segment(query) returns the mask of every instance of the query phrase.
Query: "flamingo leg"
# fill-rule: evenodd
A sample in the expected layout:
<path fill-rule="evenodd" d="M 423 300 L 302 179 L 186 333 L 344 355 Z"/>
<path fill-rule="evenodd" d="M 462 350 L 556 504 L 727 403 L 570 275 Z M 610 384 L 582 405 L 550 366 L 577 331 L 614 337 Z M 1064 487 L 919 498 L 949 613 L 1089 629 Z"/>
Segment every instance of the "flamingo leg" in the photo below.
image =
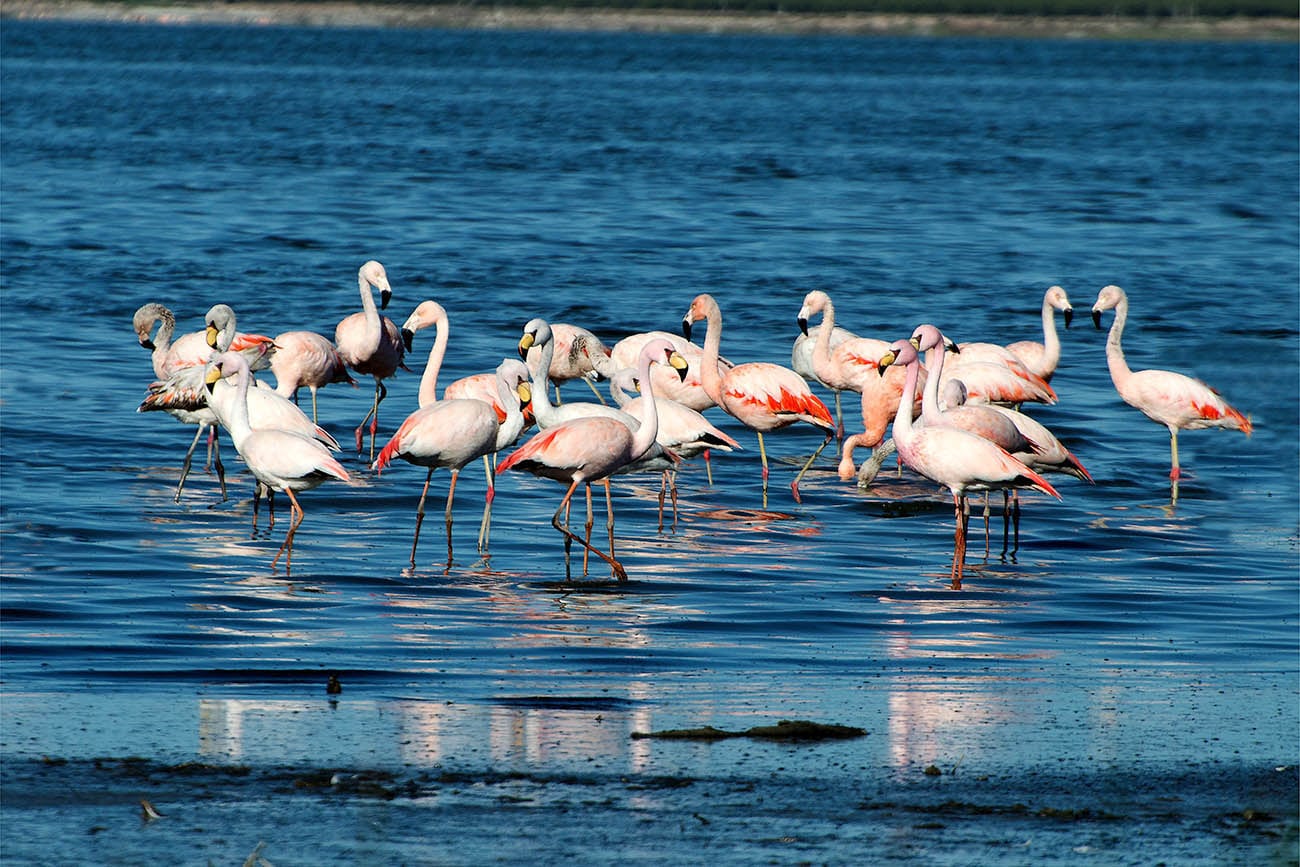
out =
<path fill-rule="evenodd" d="M 291 488 L 284 489 L 291 501 L 291 512 L 292 518 L 290 527 L 283 543 L 272 563 L 272 572 L 276 570 L 276 565 L 281 554 L 285 554 L 286 562 L 286 576 L 290 575 L 293 540 L 295 534 L 305 515 Z"/>
<path fill-rule="evenodd" d="M 668 475 L 668 470 L 664 470 L 661 476 L 661 485 L 657 500 L 658 510 L 658 523 L 657 532 L 661 534 L 663 531 L 663 508 L 666 496 Z"/>
<path fill-rule="evenodd" d="M 666 471 L 668 485 L 671 497 L 672 512 L 673 516 L 672 531 L 675 535 L 677 531 L 678 517 L 678 500 L 676 483 L 677 469 L 671 469 Z"/>
<path fill-rule="evenodd" d="M 367 422 L 371 422 L 371 447 L 370 464 L 374 462 L 374 438 L 377 428 L 377 417 L 378 405 L 386 394 L 386 390 L 380 379 L 376 378 L 375 398 L 371 408 L 355 431 L 356 447 L 358 455 L 363 451 L 363 432 L 366 428 Z"/>
<path fill-rule="evenodd" d="M 1181 476 L 1181 472 L 1179 463 L 1177 441 L 1177 427 L 1170 427 L 1170 435 L 1171 455 L 1172 463 L 1169 478 L 1175 481 L 1179 480 Z"/>
<path fill-rule="evenodd" d="M 589 553 L 593 549 L 590 543 L 592 529 L 594 525 L 594 519 L 592 503 L 592 497 L 590 484 L 588 484 L 585 491 L 587 512 L 586 514 L 584 550 L 583 557 L 583 576 L 586 577 L 588 573 Z"/>
<path fill-rule="evenodd" d="M 566 501 L 563 505 L 565 511 L 563 532 L 565 533 L 565 551 L 566 581 L 571 580 L 570 561 L 570 555 L 572 542 L 572 538 L 568 531 L 568 527 L 570 522 L 570 509 L 571 503 L 566 496 Z"/>
<path fill-rule="evenodd" d="M 702 454 L 706 469 L 708 484 L 712 487 L 713 481 L 711 463 L 710 454 L 711 456 L 711 450 L 705 449 Z"/>
<path fill-rule="evenodd" d="M 593 381 L 585 376 L 582 378 L 589 386 L 599 401 L 602 405 L 607 405 L 605 398 L 598 389 Z"/>
<path fill-rule="evenodd" d="M 990 523 L 991 507 L 990 503 L 991 491 L 985 491 L 983 515 L 985 534 L 985 549 L 984 556 L 986 563 L 988 559 L 990 551 Z"/>
<path fill-rule="evenodd" d="M 454 492 L 458 478 L 459 470 L 452 470 L 451 476 L 445 509 L 445 520 L 447 536 L 448 566 L 450 566 L 453 558 L 452 549 L 452 527 L 453 523 L 452 508 L 454 496 Z"/>
<path fill-rule="evenodd" d="M 317 388 L 313 386 L 309 389 L 311 394 L 312 404 L 312 417 L 313 423 L 318 424 L 317 413 Z M 296 389 L 294 394 L 295 400 L 295 405 L 297 402 L 297 391 Z"/>
<path fill-rule="evenodd" d="M 553 516 L 552 525 L 566 537 L 566 545 L 575 540 L 582 544 L 587 545 L 581 538 L 569 531 L 567 527 L 559 525 L 559 517 L 561 512 L 566 510 L 571 500 L 573 494 L 581 480 L 575 480 L 571 484 L 559 506 Z M 615 577 L 622 582 L 627 581 L 627 575 L 621 564 L 611 556 L 594 548 L 589 549 L 609 564 Z M 566 555 L 566 580 L 568 580 L 567 557 Z"/>
<path fill-rule="evenodd" d="M 956 527 L 955 532 L 953 565 L 951 575 L 953 590 L 961 589 L 966 549 L 966 532 L 967 528 L 966 501 L 965 497 L 954 495 Z"/>
<path fill-rule="evenodd" d="M 614 528 L 614 517 L 610 484 L 608 477 L 604 481 L 605 496 L 607 508 L 607 528 L 609 543 L 609 553 L 611 558 L 615 557 Z"/>
<path fill-rule="evenodd" d="M 427 474 L 426 479 L 417 508 L 415 529 L 410 561 L 412 568 L 416 566 L 416 553 L 420 531 L 425 514 L 425 503 L 433 472 L 435 468 L 430 467 Z"/>
<path fill-rule="evenodd" d="M 184 484 L 190 471 L 193 454 L 201 437 L 205 431 L 205 426 L 199 426 L 184 459 L 178 484 L 174 498 L 174 502 L 179 502 Z"/>
<path fill-rule="evenodd" d="M 224 467 L 220 455 L 219 439 L 217 436 L 217 427 L 214 423 L 212 427 L 213 436 L 211 441 L 214 456 L 213 459 L 215 468 L 217 473 L 223 502 L 228 499 Z"/>
<path fill-rule="evenodd" d="M 485 496 L 485 505 L 478 538 L 478 550 L 481 555 L 486 555 L 489 543 L 491 520 L 491 509 L 495 494 L 495 471 L 491 460 L 487 454 L 483 458 L 487 483 L 487 488 Z"/>
<path fill-rule="evenodd" d="M 836 430 L 835 435 L 837 439 L 837 456 L 842 453 L 845 434 L 845 430 L 842 417 L 841 400 L 841 392 L 835 389 L 833 393 L 835 408 Z"/>
<path fill-rule="evenodd" d="M 831 442 L 834 437 L 834 432 L 831 432 L 823 442 L 815 451 L 801 469 L 791 484 L 792 493 L 796 504 L 801 502 L 798 486 L 798 483 L 827 445 Z"/>
<path fill-rule="evenodd" d="M 764 438 L 761 432 L 758 432 L 757 436 L 759 444 L 762 472 L 763 508 L 767 509 L 768 500 L 767 496 L 768 492 L 768 483 L 769 473 L 768 462 L 765 450 Z"/>
<path fill-rule="evenodd" d="M 1014 534 L 1013 538 L 1014 542 L 1011 554 L 1012 562 L 1015 562 L 1015 556 L 1018 551 L 1019 543 L 1019 534 L 1021 507 L 1018 491 L 1013 491 L 1012 496 L 1012 518 Z"/>

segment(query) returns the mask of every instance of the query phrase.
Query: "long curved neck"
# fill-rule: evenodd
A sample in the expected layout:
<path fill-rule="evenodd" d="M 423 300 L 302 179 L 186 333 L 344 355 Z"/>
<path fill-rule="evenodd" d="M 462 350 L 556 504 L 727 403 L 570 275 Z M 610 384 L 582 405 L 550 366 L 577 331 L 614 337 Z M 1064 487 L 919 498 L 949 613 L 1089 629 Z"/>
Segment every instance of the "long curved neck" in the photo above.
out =
<path fill-rule="evenodd" d="M 706 316 L 706 330 L 700 374 L 701 384 L 709 398 L 719 405 L 723 405 L 722 394 L 722 377 L 719 365 L 722 319 L 720 308 L 714 302 L 709 305 Z"/>
<path fill-rule="evenodd" d="M 436 333 L 435 341 L 430 351 L 425 369 L 422 375 L 418 392 L 418 405 L 422 408 L 437 401 L 437 382 L 440 370 L 449 336 L 449 323 L 446 317 L 439 317 L 435 323 Z"/>
<path fill-rule="evenodd" d="M 365 328 L 364 335 L 367 347 L 378 347 L 382 336 L 382 326 L 379 312 L 376 306 L 370 284 L 364 275 L 358 274 L 359 290 L 364 314 Z"/>
<path fill-rule="evenodd" d="M 651 359 L 643 356 L 639 361 L 638 375 L 644 386 L 643 400 L 645 408 L 640 426 L 634 433 L 632 442 L 633 452 L 638 457 L 644 454 L 655 444 L 658 432 L 657 404 L 654 397 L 650 371 Z"/>
<path fill-rule="evenodd" d="M 918 360 L 906 365 L 906 376 L 903 391 L 900 397 L 899 407 L 892 427 L 893 437 L 897 443 L 906 445 L 912 441 L 914 434 L 912 415 L 920 366 Z M 926 379 L 932 378 L 937 381 L 939 377 L 931 372 Z"/>
<path fill-rule="evenodd" d="M 155 373 L 160 378 L 166 378 L 166 357 L 170 351 L 176 324 L 174 315 L 167 308 L 161 308 L 158 313 L 160 323 L 151 358 Z"/>
<path fill-rule="evenodd" d="M 938 419 L 941 413 L 938 394 L 945 353 L 944 344 L 940 342 L 928 350 L 926 355 L 927 369 L 927 377 L 923 392 L 922 407 L 922 417 L 927 420 Z M 915 365 L 909 365 L 909 376 Z M 916 376 L 919 380 L 919 368 Z"/>
<path fill-rule="evenodd" d="M 1108 366 L 1113 382 L 1118 386 L 1121 381 L 1126 380 L 1131 376 L 1131 371 L 1126 361 L 1122 347 L 1122 333 L 1127 320 L 1128 303 L 1126 298 L 1121 298 L 1115 308 L 1115 317 L 1109 330 L 1106 347 L 1106 354 Z"/>
<path fill-rule="evenodd" d="M 244 441 L 251 433 L 248 406 L 248 397 L 251 375 L 246 369 L 241 369 L 237 372 L 235 385 L 236 391 L 235 400 L 232 407 L 228 427 L 231 438 L 238 450 Z"/>
<path fill-rule="evenodd" d="M 1061 346 L 1057 330 L 1055 316 L 1055 309 L 1045 297 L 1042 308 L 1041 315 L 1044 339 L 1044 354 L 1041 368 L 1053 371 L 1059 362 L 1061 350 Z"/>
<path fill-rule="evenodd" d="M 832 334 L 835 324 L 835 316 L 833 304 L 828 298 L 824 303 L 822 322 L 817 335 L 812 358 L 814 371 L 819 377 L 824 379 L 823 371 L 830 364 L 830 346 Z"/>
<path fill-rule="evenodd" d="M 532 391 L 532 400 L 533 412 L 539 426 L 544 427 L 549 425 L 556 409 L 551 402 L 549 394 L 551 385 L 549 371 L 554 355 L 554 336 L 541 346 L 538 368 L 533 374 L 535 386 Z"/>

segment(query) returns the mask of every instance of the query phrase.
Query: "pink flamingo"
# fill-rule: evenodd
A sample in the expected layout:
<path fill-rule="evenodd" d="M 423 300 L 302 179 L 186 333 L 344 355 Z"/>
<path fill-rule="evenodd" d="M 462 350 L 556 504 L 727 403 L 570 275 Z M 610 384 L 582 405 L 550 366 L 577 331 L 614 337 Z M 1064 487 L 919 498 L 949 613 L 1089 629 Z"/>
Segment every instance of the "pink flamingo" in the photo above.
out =
<path fill-rule="evenodd" d="M 209 463 L 216 468 L 223 501 L 228 497 L 217 432 L 218 419 L 208 407 L 201 391 L 186 402 L 179 396 L 187 383 L 202 376 L 202 367 L 213 354 L 213 347 L 222 352 L 229 350 L 241 353 L 252 369 L 265 369 L 275 348 L 272 340 L 263 335 L 237 333 L 235 313 L 228 305 L 220 304 L 211 307 L 205 317 L 205 330 L 185 335 L 172 343 L 176 319 L 171 311 L 161 304 L 151 303 L 136 310 L 133 321 L 140 346 L 150 350 L 154 373 L 160 379 L 149 386 L 149 394 L 137 409 L 142 412 L 156 410 L 165 411 L 183 423 L 197 425 L 196 435 L 186 453 L 174 498 L 178 503 L 191 467 L 193 454 L 202 435 L 208 433 Z M 151 338 L 153 326 L 159 322 L 157 341 Z"/>
<path fill-rule="evenodd" d="M 906 465 L 922 475 L 947 487 L 953 496 L 956 525 L 953 560 L 950 576 L 953 589 L 961 589 L 966 547 L 966 501 L 968 492 L 1021 487 L 1031 487 L 1060 499 L 1058 492 L 1040 475 L 991 442 L 966 431 L 941 425 L 913 425 L 912 410 L 920 368 L 920 359 L 914 346 L 908 341 L 900 340 L 891 345 L 891 351 L 880 360 L 882 368 L 891 364 L 906 365 L 907 376 L 893 427 L 893 437 L 900 457 Z"/>
<path fill-rule="evenodd" d="M 571 380 L 580 379 L 587 383 L 599 401 L 603 403 L 603 398 L 589 377 L 594 373 L 598 374 L 597 365 L 610 356 L 610 349 L 604 345 L 596 335 L 587 329 L 572 324 L 555 322 L 549 323 L 554 343 L 552 358 L 547 374 L 549 381 L 554 385 L 556 405 L 560 403 L 559 389 L 562 384 Z M 540 347 L 529 353 L 525 360 L 531 369 L 536 369 L 540 361 Z M 600 360 L 595 359 L 596 354 L 600 356 Z"/>
<path fill-rule="evenodd" d="M 379 262 L 372 260 L 363 264 L 358 273 L 358 282 L 363 311 L 351 314 L 336 325 L 335 342 L 338 352 L 348 366 L 360 374 L 373 376 L 375 383 L 375 397 L 371 408 L 355 431 L 357 452 L 361 453 L 364 427 L 370 421 L 370 460 L 374 461 L 378 407 L 388 392 L 382 381 L 394 375 L 403 362 L 404 348 L 400 331 L 391 320 L 380 315 L 376 308 L 371 287 L 379 288 L 381 297 L 380 308 L 386 308 L 392 293 L 385 269 Z"/>
<path fill-rule="evenodd" d="M 658 420 L 656 406 L 652 400 L 647 406 L 646 418 L 636 431 L 618 419 L 596 416 L 576 418 L 543 430 L 510 455 L 498 468 L 502 472 L 517 468 L 545 478 L 570 483 L 552 518 L 552 526 L 565 536 L 566 580 L 570 578 L 569 551 L 575 540 L 608 563 L 614 576 L 620 581 L 627 581 L 626 571 L 614 555 L 614 518 L 608 477 L 642 458 L 656 443 Z M 573 495 L 580 484 L 586 485 L 588 499 L 593 482 L 604 483 L 610 551 L 607 555 L 560 524 L 560 513 L 567 513 Z M 638 370 L 641 381 L 647 383 L 647 394 L 653 398 L 653 387 L 649 372 L 653 363 L 668 364 L 684 375 L 687 363 L 668 341 L 653 340 L 646 344 L 638 360 Z M 587 534 L 592 529 L 589 516 Z"/>
<path fill-rule="evenodd" d="M 1055 311 L 1062 311 L 1067 330 L 1072 322 L 1073 309 L 1065 290 L 1057 284 L 1045 291 L 1041 309 L 1041 317 L 1043 333 L 1043 342 L 1029 341 L 1017 341 L 1005 347 L 1034 374 L 1049 382 L 1059 362 L 1061 351 L 1061 346 L 1055 323 Z"/>
<path fill-rule="evenodd" d="M 1168 477 L 1176 482 L 1181 476 L 1178 454 L 1177 435 L 1180 429 L 1222 428 L 1240 430 L 1248 436 L 1252 433 L 1253 425 L 1250 419 L 1224 401 L 1214 389 L 1201 381 L 1176 372 L 1158 369 L 1132 371 L 1127 364 L 1121 342 L 1128 311 L 1128 300 L 1123 288 L 1109 284 L 1101 290 L 1092 308 L 1093 323 L 1100 329 L 1102 311 L 1115 309 L 1115 316 L 1108 334 L 1106 353 L 1109 371 L 1116 389 L 1123 400 L 1169 430 L 1172 466 Z"/>
<path fill-rule="evenodd" d="M 828 294 L 818 289 L 806 294 L 796 321 L 804 335 L 810 335 L 808 324 L 810 317 L 820 312 L 823 320 L 810 353 L 811 368 L 817 379 L 836 392 L 837 406 L 840 391 L 851 391 L 860 394 L 863 431 L 846 439 L 841 452 L 838 474 L 843 481 L 854 476 L 853 452 L 858 446 L 874 448 L 881 445 L 901 394 L 905 375 L 904 370 L 890 368 L 882 375 L 878 367 L 879 358 L 888 350 L 889 343 L 875 338 L 852 336 L 835 341 L 835 309 Z M 841 423 L 838 430 L 841 436 L 845 433 Z"/>
<path fill-rule="evenodd" d="M 331 341 L 322 335 L 304 329 L 280 333 L 275 339 L 276 351 L 271 361 L 271 370 L 276 379 L 276 392 L 297 402 L 299 389 L 306 386 L 311 394 L 312 420 L 317 421 L 317 390 L 333 383 L 347 383 L 356 388 L 357 384 L 348 372 L 346 363 Z"/>
<path fill-rule="evenodd" d="M 416 512 L 416 524 L 411 553 L 411 567 L 415 566 L 419 534 L 425 512 L 425 504 L 433 472 L 440 467 L 449 468 L 451 477 L 445 508 L 448 567 L 452 561 L 452 503 L 460 470 L 473 460 L 491 455 L 515 441 L 524 425 L 521 407 L 530 401 L 529 372 L 522 362 L 506 358 L 496 370 L 497 396 L 493 403 L 471 398 L 422 401 L 420 408 L 408 416 L 374 462 L 373 467 L 378 473 L 396 457 L 429 469 Z M 495 490 L 491 464 L 487 460 L 488 484 L 478 542 L 479 554 L 486 554 L 490 531 L 491 508 Z M 421 387 L 421 395 L 434 388 L 442 349 L 445 344 L 445 327 L 440 329 L 438 342 L 432 350 Z M 499 413 L 496 406 L 504 407 L 504 414 Z M 435 302 L 423 302 L 422 308 Z"/>
<path fill-rule="evenodd" d="M 743 448 L 733 438 L 712 424 L 700 413 L 676 401 L 660 397 L 653 397 L 658 418 L 657 444 L 663 449 L 674 454 L 682 461 L 703 454 L 707 466 L 711 449 L 730 451 Z M 644 393 L 634 397 L 628 392 L 639 390 L 639 383 L 634 369 L 626 368 L 610 376 L 610 391 L 616 405 L 644 425 L 651 398 Z M 665 475 L 659 497 L 660 528 L 662 532 L 662 510 L 665 487 L 672 491 L 673 530 L 676 531 L 677 519 L 676 462 L 669 461 L 664 470 Z"/>
<path fill-rule="evenodd" d="M 753 362 L 738 365 L 724 372 L 718 358 L 721 340 L 722 316 L 716 300 L 706 292 L 694 298 L 683 320 L 683 334 L 689 339 L 692 322 L 706 320 L 706 335 L 701 370 L 702 385 L 710 397 L 718 406 L 757 433 L 762 467 L 764 509 L 767 504 L 768 465 L 763 434 L 802 421 L 826 431 L 826 439 L 803 466 L 790 485 L 795 501 L 801 502 L 797 484 L 824 448 L 834 437 L 836 428 L 828 408 L 812 392 L 806 381 L 791 369 L 773 363 Z"/>
<path fill-rule="evenodd" d="M 291 524 L 285 539 L 271 564 L 273 572 L 282 553 L 286 560 L 286 574 L 290 573 L 294 536 L 305 514 L 294 492 L 313 489 L 331 478 L 350 483 L 348 472 L 330 455 L 329 450 L 317 440 L 273 428 L 253 429 L 250 425 L 247 400 L 251 378 L 247 363 L 239 353 L 225 352 L 216 355 L 210 363 L 204 382 L 210 390 L 222 377 L 237 376 L 237 396 L 228 428 L 236 448 L 259 483 L 272 490 L 279 489 L 287 494 L 291 503 Z"/>
<path fill-rule="evenodd" d="M 704 356 L 703 348 L 685 339 L 681 335 L 663 331 L 649 331 L 630 335 L 617 342 L 610 352 L 610 361 L 614 371 L 625 369 L 635 369 L 640 352 L 648 341 L 656 339 L 668 340 L 689 365 L 685 380 L 679 379 L 675 372 L 660 366 L 651 367 L 651 376 L 655 395 L 675 401 L 701 413 L 716 404 L 703 387 L 700 372 Z M 732 368 L 730 362 L 720 358 L 718 363 L 724 371 Z"/>

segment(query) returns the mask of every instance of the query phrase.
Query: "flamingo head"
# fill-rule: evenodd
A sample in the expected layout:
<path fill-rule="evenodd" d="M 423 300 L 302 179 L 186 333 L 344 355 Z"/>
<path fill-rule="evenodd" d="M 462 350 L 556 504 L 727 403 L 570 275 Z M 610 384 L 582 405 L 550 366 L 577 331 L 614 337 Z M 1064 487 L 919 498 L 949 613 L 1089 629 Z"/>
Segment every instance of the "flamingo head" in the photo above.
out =
<path fill-rule="evenodd" d="M 665 339 L 659 338 L 648 341 L 643 347 L 641 353 L 642 358 L 667 365 L 677 373 L 680 381 L 685 381 L 688 371 L 688 363 L 685 359 L 676 349 L 671 342 Z"/>
<path fill-rule="evenodd" d="M 808 336 L 808 320 L 815 313 L 823 313 L 829 305 L 829 296 L 824 291 L 813 290 L 806 295 L 802 306 L 797 317 L 797 323 L 803 335 Z"/>
<path fill-rule="evenodd" d="M 934 324 L 922 324 L 915 329 L 911 338 L 910 343 L 917 352 L 924 352 L 936 346 L 942 345 L 946 352 L 960 353 L 959 347 L 953 342 L 947 339 Z"/>
<path fill-rule="evenodd" d="M 384 266 L 376 260 L 369 260 L 359 269 L 359 277 L 364 285 L 377 287 L 380 291 L 380 308 L 385 310 L 391 298 L 392 290 Z"/>
<path fill-rule="evenodd" d="M 544 345 L 552 339 L 552 333 L 548 323 L 544 319 L 534 318 L 524 326 L 523 333 L 518 345 L 518 351 L 521 359 L 526 359 L 528 353 L 531 348 Z"/>
<path fill-rule="evenodd" d="M 1073 317 L 1073 310 L 1072 305 L 1064 289 L 1058 285 L 1054 285 L 1046 292 L 1046 302 L 1055 309 L 1063 313 L 1066 327 L 1069 328 Z"/>
<path fill-rule="evenodd" d="M 219 335 L 227 329 L 233 333 L 234 329 L 235 315 L 232 308 L 224 304 L 218 304 L 210 308 L 205 318 L 205 338 L 209 347 L 219 350 Z"/>
<path fill-rule="evenodd" d="M 1091 312 L 1095 327 L 1101 329 L 1101 313 L 1107 310 L 1116 308 L 1127 303 L 1126 295 L 1122 289 L 1115 285 L 1108 285 L 1101 290 L 1096 301 L 1093 306 Z"/>
<path fill-rule="evenodd" d="M 718 305 L 711 295 L 703 293 L 695 297 L 683 319 L 682 326 L 683 335 L 686 340 L 690 341 L 691 327 L 693 322 L 708 318 L 710 312 L 719 310 Z"/>
<path fill-rule="evenodd" d="M 910 340 L 899 340 L 890 345 L 890 349 L 883 354 L 878 361 L 878 371 L 882 376 L 887 368 L 893 365 L 906 365 L 918 362 L 919 358 L 916 348 Z"/>
<path fill-rule="evenodd" d="M 212 393 L 216 384 L 220 379 L 238 374 L 247 374 L 249 368 L 246 360 L 238 352 L 226 351 L 215 355 L 208 364 L 205 373 L 204 382 L 207 392 Z"/>
<path fill-rule="evenodd" d="M 169 321 L 174 325 L 174 317 L 165 306 L 155 303 L 149 303 L 140 307 L 133 316 L 133 327 L 136 333 L 139 344 L 148 350 L 153 351 L 156 347 L 151 336 L 154 324 L 161 319 L 165 322 Z"/>

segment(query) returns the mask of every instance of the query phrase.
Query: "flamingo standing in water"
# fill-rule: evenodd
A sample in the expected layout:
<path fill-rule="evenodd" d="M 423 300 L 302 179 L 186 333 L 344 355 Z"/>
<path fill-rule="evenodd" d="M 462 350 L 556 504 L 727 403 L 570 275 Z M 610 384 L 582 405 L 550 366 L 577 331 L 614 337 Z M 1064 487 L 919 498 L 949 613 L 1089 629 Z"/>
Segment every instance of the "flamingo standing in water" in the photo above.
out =
<path fill-rule="evenodd" d="M 158 380 L 149 386 L 149 394 L 137 411 L 163 410 L 185 424 L 196 424 L 198 428 L 185 457 L 174 498 L 178 503 L 189 473 L 193 454 L 202 435 L 206 432 L 209 438 L 209 461 L 216 469 L 223 501 L 227 498 L 223 463 L 221 463 L 216 418 L 201 393 L 187 402 L 180 399 L 177 390 L 185 388 L 190 378 L 184 374 L 188 370 L 201 378 L 203 366 L 213 354 L 213 347 L 222 352 L 229 350 L 239 352 L 253 370 L 264 369 L 270 362 L 275 343 L 267 336 L 237 333 L 235 313 L 228 305 L 220 304 L 211 307 L 205 317 L 205 329 L 185 335 L 174 342 L 175 316 L 163 304 L 151 303 L 140 307 L 133 316 L 133 323 L 140 346 L 150 350 L 153 368 Z M 156 340 L 151 337 L 153 326 L 160 322 Z"/>
<path fill-rule="evenodd" d="M 767 503 L 768 464 L 763 434 L 802 421 L 826 431 L 826 439 L 803 466 L 790 485 L 796 502 L 800 502 L 798 483 L 823 449 L 834 438 L 836 427 L 828 408 L 812 392 L 806 381 L 793 370 L 773 363 L 753 362 L 737 365 L 724 372 L 719 363 L 722 323 L 721 312 L 716 300 L 705 292 L 694 299 L 683 319 L 682 327 L 685 337 L 689 340 L 692 322 L 706 320 L 706 333 L 701 371 L 702 384 L 709 396 L 718 406 L 757 433 L 762 467 L 764 509 Z"/>
<path fill-rule="evenodd" d="M 310 390 L 313 422 L 317 421 L 317 390 L 333 383 L 347 383 L 356 388 L 357 384 L 348 372 L 346 363 L 332 342 L 324 336 L 310 331 L 296 330 L 281 333 L 275 337 L 276 351 L 271 362 L 271 370 L 276 378 L 276 392 L 297 402 L 299 388 L 306 387 Z"/>
<path fill-rule="evenodd" d="M 1201 381 L 1176 372 L 1158 369 L 1132 371 L 1127 364 L 1121 342 L 1128 311 L 1128 300 L 1123 288 L 1109 284 L 1101 290 L 1092 308 L 1093 323 L 1100 329 L 1102 312 L 1114 308 L 1115 316 L 1109 331 L 1106 347 L 1107 364 L 1114 386 L 1123 400 L 1169 430 L 1172 463 L 1169 478 L 1176 482 L 1181 476 L 1178 454 L 1177 435 L 1180 429 L 1218 428 L 1240 430 L 1248 436 L 1253 432 L 1252 421 L 1221 398 L 1217 391 Z"/>
<path fill-rule="evenodd" d="M 1073 308 L 1065 290 L 1057 284 L 1045 291 L 1041 309 L 1041 317 L 1043 333 L 1043 342 L 1029 341 L 1017 341 L 1005 347 L 1033 373 L 1049 383 L 1059 362 L 1061 351 L 1061 346 L 1055 323 L 1055 311 L 1062 311 L 1066 328 L 1070 327 L 1073 315 Z"/>
<path fill-rule="evenodd" d="M 891 344 L 891 350 L 879 362 L 882 368 L 896 364 L 906 366 L 906 379 L 893 427 L 893 437 L 900 457 L 907 466 L 930 479 L 948 487 L 953 497 L 956 524 L 953 559 L 950 575 L 953 589 L 960 589 L 963 576 L 966 542 L 966 500 L 968 492 L 1021 487 L 1031 487 L 1060 499 L 1059 493 L 1040 475 L 993 443 L 966 431 L 941 425 L 913 425 L 912 410 L 920 368 L 920 358 L 915 347 L 909 341 L 901 340 Z"/>
<path fill-rule="evenodd" d="M 382 381 L 394 375 L 403 362 L 404 348 L 400 331 L 390 319 L 380 315 L 376 308 L 371 286 L 378 288 L 381 296 L 380 308 L 386 308 L 392 293 L 385 269 L 379 262 L 372 260 L 362 265 L 358 273 L 358 283 L 363 311 L 351 314 L 336 325 L 335 342 L 338 352 L 348 366 L 360 374 L 373 376 L 375 383 L 375 397 L 371 408 L 355 432 L 357 452 L 361 453 L 364 427 L 370 421 L 370 461 L 374 461 L 378 407 L 388 392 Z"/>
<path fill-rule="evenodd" d="M 814 315 L 821 312 L 823 324 L 818 328 L 809 356 L 812 370 L 818 380 L 835 391 L 838 411 L 839 392 L 846 390 L 860 394 L 863 431 L 844 440 L 838 472 L 843 481 L 854 476 L 853 450 L 860 446 L 875 448 L 881 445 L 897 405 L 905 377 L 904 370 L 890 368 L 882 375 L 878 368 L 878 360 L 888 349 L 889 343 L 873 338 L 852 336 L 836 341 L 835 309 L 828 294 L 818 289 L 806 294 L 796 322 L 804 335 L 811 335 L 807 322 Z M 844 428 L 839 424 L 839 434 L 843 436 Z"/>
<path fill-rule="evenodd" d="M 597 416 L 576 418 L 543 430 L 510 455 L 499 467 L 501 473 L 516 468 L 542 477 L 570 483 L 552 518 L 552 526 L 565 536 L 566 581 L 570 576 L 568 551 L 575 540 L 608 563 L 614 576 L 620 581 L 627 581 L 627 573 L 614 554 L 614 522 L 609 477 L 641 458 L 655 445 L 658 421 L 649 370 L 653 363 L 668 364 L 684 376 L 687 363 L 668 341 L 652 340 L 645 345 L 638 360 L 638 374 L 652 400 L 647 404 L 645 420 L 635 432 L 619 419 Z M 601 481 L 605 489 L 610 553 L 604 553 L 560 524 L 560 515 L 567 512 L 573 495 L 580 483 L 585 485 L 590 498 L 590 485 Z M 591 520 L 589 516 L 587 530 L 589 535 Z"/>
<path fill-rule="evenodd" d="M 415 566 L 419 534 L 425 512 L 425 504 L 433 472 L 439 467 L 447 467 L 452 472 L 445 508 L 448 567 L 452 561 L 452 506 L 456 484 L 461 469 L 475 459 L 489 456 L 515 441 L 524 425 L 521 407 L 530 401 L 529 371 L 521 361 L 506 358 L 496 370 L 497 396 L 495 404 L 471 398 L 422 401 L 420 408 L 408 416 L 374 462 L 373 467 L 378 473 L 396 457 L 429 469 L 417 509 L 415 530 L 411 553 L 411 567 Z M 491 507 L 494 496 L 494 476 L 490 462 L 485 460 L 488 472 L 488 484 L 478 542 L 479 554 L 486 554 L 490 530 Z M 436 377 L 442 345 L 432 348 L 421 391 L 424 397 L 426 381 L 430 390 L 436 388 Z M 440 329 L 438 343 L 445 345 L 444 329 Z M 505 407 L 503 416 L 495 406 Z"/>
<path fill-rule="evenodd" d="M 254 429 L 250 425 L 247 400 L 251 379 L 248 365 L 242 356 L 233 352 L 223 352 L 214 357 L 205 376 L 205 384 L 210 390 L 222 377 L 237 376 L 237 390 L 229 430 L 237 450 L 258 482 L 269 489 L 285 491 L 291 502 L 291 524 L 284 540 L 271 565 L 273 572 L 282 553 L 286 560 L 286 575 L 290 573 L 294 536 L 304 517 L 304 512 L 294 492 L 313 489 L 331 478 L 350 483 L 349 474 L 331 455 L 327 447 L 317 440 L 274 428 Z"/>

